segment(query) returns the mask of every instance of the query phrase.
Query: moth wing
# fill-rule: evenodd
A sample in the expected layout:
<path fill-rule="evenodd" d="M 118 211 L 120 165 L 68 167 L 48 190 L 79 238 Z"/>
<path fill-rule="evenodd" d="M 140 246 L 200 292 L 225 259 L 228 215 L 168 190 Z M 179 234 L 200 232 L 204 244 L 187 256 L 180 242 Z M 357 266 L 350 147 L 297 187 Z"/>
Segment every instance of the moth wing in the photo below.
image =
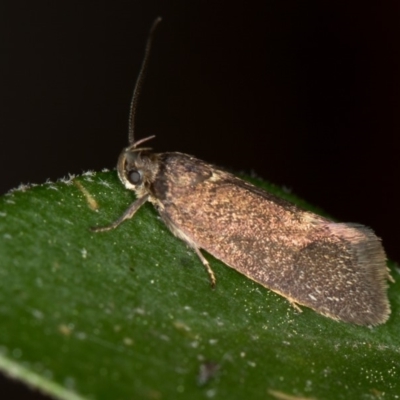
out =
<path fill-rule="evenodd" d="M 332 318 L 363 325 L 374 325 L 382 323 L 388 319 L 390 312 L 390 307 L 386 296 L 387 282 L 390 277 L 386 264 L 386 257 L 379 238 L 374 234 L 372 230 L 360 224 L 327 222 L 316 227 L 315 232 L 310 236 L 315 238 L 311 243 L 300 250 L 294 260 L 293 277 L 295 278 L 296 284 L 292 290 L 292 295 L 303 300 L 304 304 Z"/>
<path fill-rule="evenodd" d="M 340 224 L 302 210 L 290 203 L 226 173 L 220 172 L 190 187 L 189 191 L 174 193 L 174 200 L 164 211 L 164 218 L 175 234 L 194 247 L 201 248 L 253 280 L 287 298 L 292 302 L 307 306 L 331 318 L 359 324 L 376 324 L 384 322 L 391 311 L 386 297 L 387 278 L 386 257 L 380 241 L 369 228 L 355 224 Z"/>

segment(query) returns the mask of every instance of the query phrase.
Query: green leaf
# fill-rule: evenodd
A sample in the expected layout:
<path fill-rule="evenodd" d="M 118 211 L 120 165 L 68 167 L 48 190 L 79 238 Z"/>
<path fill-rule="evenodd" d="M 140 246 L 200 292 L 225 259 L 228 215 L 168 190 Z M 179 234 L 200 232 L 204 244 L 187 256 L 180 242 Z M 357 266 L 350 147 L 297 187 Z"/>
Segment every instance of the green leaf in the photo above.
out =
<path fill-rule="evenodd" d="M 400 399 L 400 306 L 398 269 L 391 263 L 392 274 L 398 279 L 388 290 L 393 313 L 386 324 L 374 328 L 362 327 L 333 321 L 305 308 L 300 314 L 283 298 L 251 281 L 207 254 L 217 278 L 217 289 L 211 290 L 208 276 L 195 253 L 169 232 L 149 203 L 143 206 L 132 219 L 110 232 L 92 233 L 88 227 L 108 224 L 119 216 L 134 199 L 133 194 L 123 188 L 114 172 L 104 172 L 17 190 L 0 198 L 0 370 L 60 399 L 206 399 L 213 398 L 236 399 L 305 399 Z"/>

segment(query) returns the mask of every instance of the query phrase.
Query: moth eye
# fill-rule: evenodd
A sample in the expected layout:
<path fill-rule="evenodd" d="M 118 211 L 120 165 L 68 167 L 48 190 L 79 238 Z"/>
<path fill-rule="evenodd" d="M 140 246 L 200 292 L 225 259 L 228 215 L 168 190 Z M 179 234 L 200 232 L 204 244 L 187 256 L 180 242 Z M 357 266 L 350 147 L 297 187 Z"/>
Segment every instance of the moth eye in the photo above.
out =
<path fill-rule="evenodd" d="M 136 170 L 132 170 L 128 172 L 128 178 L 129 182 L 135 185 L 142 183 L 142 174 L 140 171 Z"/>

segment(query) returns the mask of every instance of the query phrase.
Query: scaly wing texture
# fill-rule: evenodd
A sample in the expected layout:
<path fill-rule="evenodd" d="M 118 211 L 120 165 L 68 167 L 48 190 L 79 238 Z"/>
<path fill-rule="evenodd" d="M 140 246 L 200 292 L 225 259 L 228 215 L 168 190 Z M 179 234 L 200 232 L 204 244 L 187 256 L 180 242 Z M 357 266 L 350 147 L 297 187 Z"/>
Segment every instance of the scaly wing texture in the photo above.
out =
<path fill-rule="evenodd" d="M 194 180 L 195 172 L 190 176 L 180 175 L 181 185 L 176 182 L 169 189 L 170 201 L 164 200 L 164 210 L 160 213 L 176 235 L 206 251 L 243 274 L 287 298 L 292 302 L 302 304 L 332 318 L 359 324 L 379 324 L 387 319 L 390 311 L 386 295 L 388 273 L 386 268 L 385 254 L 380 241 L 371 230 L 361 225 L 336 223 L 300 209 L 227 173 L 213 169 L 211 174 L 206 173 L 212 167 L 202 162 L 201 179 Z M 190 179 L 190 185 L 184 185 L 185 179 Z"/>

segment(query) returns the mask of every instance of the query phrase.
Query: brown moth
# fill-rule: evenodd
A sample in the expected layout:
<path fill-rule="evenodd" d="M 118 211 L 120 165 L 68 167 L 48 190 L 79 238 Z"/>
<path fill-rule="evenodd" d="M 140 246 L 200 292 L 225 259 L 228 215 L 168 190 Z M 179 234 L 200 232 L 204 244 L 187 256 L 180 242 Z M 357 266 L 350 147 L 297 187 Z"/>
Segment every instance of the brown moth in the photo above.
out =
<path fill-rule="evenodd" d="M 136 211 L 148 200 L 153 204 L 172 233 L 182 240 L 196 252 L 209 274 L 212 286 L 216 283 L 214 272 L 200 250 L 204 250 L 242 274 L 288 299 L 295 306 L 302 305 L 330 318 L 361 325 L 377 325 L 385 322 L 391 313 L 387 295 L 387 280 L 392 280 L 386 265 L 386 256 L 380 240 L 370 228 L 354 223 L 338 223 L 304 210 L 233 175 L 192 156 L 176 152 L 152 153 L 150 148 L 139 146 L 152 137 L 134 141 L 134 120 L 138 98 L 147 66 L 154 31 L 161 19 L 157 18 L 154 22 L 147 42 L 144 59 L 134 91 L 130 109 L 129 132 L 129 146 L 122 150 L 117 166 L 119 178 L 127 189 L 134 191 L 138 198 L 129 207 L 122 216 L 109 226 L 93 228 L 94 231 L 105 231 L 115 228 L 127 219 L 132 218 Z"/>

